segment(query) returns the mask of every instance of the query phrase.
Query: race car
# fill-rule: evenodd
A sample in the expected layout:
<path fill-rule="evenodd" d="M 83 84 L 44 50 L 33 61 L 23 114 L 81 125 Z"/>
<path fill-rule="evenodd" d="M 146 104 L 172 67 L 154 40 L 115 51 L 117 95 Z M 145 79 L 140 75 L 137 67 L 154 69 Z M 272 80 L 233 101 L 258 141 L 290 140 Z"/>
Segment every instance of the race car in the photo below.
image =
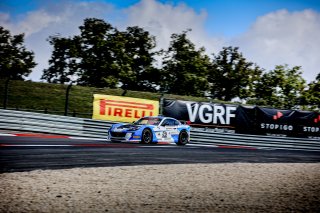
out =
<path fill-rule="evenodd" d="M 118 142 L 137 142 L 145 144 L 162 142 L 166 142 L 175 143 L 178 145 L 186 145 L 190 140 L 190 126 L 181 124 L 181 122 L 175 119 L 170 117 L 156 116 L 152 116 L 148 117 L 144 117 L 133 123 L 132 124 L 124 123 L 113 124 L 108 132 L 108 136 L 111 141 Z"/>

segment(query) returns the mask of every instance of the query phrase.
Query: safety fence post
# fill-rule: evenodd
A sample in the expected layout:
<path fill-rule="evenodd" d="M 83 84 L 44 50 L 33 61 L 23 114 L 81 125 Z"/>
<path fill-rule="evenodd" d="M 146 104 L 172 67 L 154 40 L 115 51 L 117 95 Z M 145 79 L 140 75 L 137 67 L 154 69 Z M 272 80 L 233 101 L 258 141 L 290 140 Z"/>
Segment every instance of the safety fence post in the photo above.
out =
<path fill-rule="evenodd" d="M 3 108 L 6 109 L 7 108 L 8 100 L 8 89 L 10 78 L 7 78 L 7 80 L 5 82 L 4 96 L 3 103 Z"/>
<path fill-rule="evenodd" d="M 72 85 L 72 81 L 67 87 L 66 93 L 65 104 L 65 108 L 64 115 L 67 116 L 68 115 L 68 111 L 69 99 L 69 93 Z"/>
<path fill-rule="evenodd" d="M 163 113 L 163 105 L 164 93 L 162 93 L 159 99 L 159 114 L 162 115 Z"/>

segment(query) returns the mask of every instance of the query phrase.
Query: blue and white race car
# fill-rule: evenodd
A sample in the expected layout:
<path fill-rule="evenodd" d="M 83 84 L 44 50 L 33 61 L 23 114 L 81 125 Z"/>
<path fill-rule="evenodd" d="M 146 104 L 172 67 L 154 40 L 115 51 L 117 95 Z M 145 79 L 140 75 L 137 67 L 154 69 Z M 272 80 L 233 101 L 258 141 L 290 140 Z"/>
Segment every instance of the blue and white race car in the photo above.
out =
<path fill-rule="evenodd" d="M 153 117 L 144 117 L 135 122 L 131 124 L 127 124 L 123 123 L 113 124 L 109 130 L 109 138 L 111 141 L 122 142 L 137 142 L 147 144 L 151 143 L 166 142 L 175 143 L 178 145 L 186 145 L 190 140 L 190 126 L 186 125 L 182 125 L 180 121 L 170 117 L 155 116 Z"/>

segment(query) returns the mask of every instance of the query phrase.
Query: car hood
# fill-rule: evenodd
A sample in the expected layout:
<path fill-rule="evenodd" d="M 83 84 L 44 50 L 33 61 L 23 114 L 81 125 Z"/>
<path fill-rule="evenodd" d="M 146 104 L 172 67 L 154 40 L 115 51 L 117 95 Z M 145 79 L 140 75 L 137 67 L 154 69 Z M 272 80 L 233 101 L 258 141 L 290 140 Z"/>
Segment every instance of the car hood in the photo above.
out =
<path fill-rule="evenodd" d="M 143 125 L 128 124 L 120 124 L 122 123 L 113 125 L 112 129 L 123 130 L 136 130 L 141 128 L 142 126 Z"/>

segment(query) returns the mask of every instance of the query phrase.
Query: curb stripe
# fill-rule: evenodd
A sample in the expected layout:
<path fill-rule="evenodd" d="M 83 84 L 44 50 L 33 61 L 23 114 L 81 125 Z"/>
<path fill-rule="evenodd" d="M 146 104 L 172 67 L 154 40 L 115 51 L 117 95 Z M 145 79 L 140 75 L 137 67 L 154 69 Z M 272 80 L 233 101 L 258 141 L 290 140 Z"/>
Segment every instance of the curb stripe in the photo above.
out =
<path fill-rule="evenodd" d="M 0 133 L 0 136 L 16 136 L 16 135 L 4 133 Z"/>
<path fill-rule="evenodd" d="M 34 144 L 36 145 L 23 144 L 19 145 L 21 144 L 0 144 L 0 147 L 69 147 L 74 145 L 44 145 Z"/>
<path fill-rule="evenodd" d="M 75 137 L 71 136 L 73 137 L 69 137 L 69 139 L 84 140 L 88 140 L 103 141 L 109 141 L 107 139 L 97 138 L 93 138 L 79 137 Z"/>
<path fill-rule="evenodd" d="M 15 136 L 24 137 L 32 137 L 47 138 L 69 138 L 69 136 L 59 135 L 51 135 L 43 134 L 27 133 L 17 133 L 19 134 L 14 134 Z"/>
<path fill-rule="evenodd" d="M 50 144 L 51 145 L 45 144 L 1 144 L 0 142 L 0 147 L 102 147 L 119 148 L 138 148 L 137 146 L 133 146 L 130 144 L 54 144 L 56 145 Z"/>

